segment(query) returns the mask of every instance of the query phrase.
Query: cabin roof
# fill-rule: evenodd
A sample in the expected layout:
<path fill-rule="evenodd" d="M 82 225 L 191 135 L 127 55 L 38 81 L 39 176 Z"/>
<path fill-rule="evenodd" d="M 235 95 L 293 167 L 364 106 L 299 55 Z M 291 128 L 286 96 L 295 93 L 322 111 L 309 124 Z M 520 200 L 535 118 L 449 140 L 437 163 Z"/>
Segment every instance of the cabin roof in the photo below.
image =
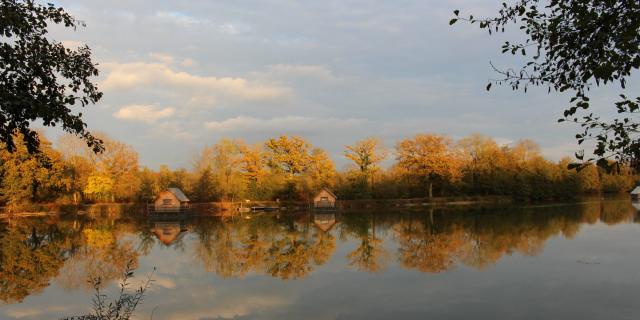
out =
<path fill-rule="evenodd" d="M 168 191 L 172 193 L 179 201 L 184 202 L 188 202 L 190 201 L 182 191 L 178 188 L 168 188 Z"/>
<path fill-rule="evenodd" d="M 640 186 L 636 186 L 631 192 L 631 194 L 640 194 Z"/>
<path fill-rule="evenodd" d="M 323 187 L 318 193 L 318 194 L 323 191 L 324 191 L 330 194 L 333 198 L 337 199 L 338 197 L 329 189 L 325 187 Z"/>

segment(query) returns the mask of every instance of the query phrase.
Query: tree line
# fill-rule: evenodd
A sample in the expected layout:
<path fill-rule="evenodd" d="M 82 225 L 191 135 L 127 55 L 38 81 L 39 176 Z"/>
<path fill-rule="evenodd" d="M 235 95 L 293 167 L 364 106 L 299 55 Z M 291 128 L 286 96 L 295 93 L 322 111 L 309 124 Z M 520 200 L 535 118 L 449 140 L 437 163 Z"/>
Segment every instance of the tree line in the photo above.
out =
<path fill-rule="evenodd" d="M 193 202 L 260 200 L 306 201 L 322 188 L 327 186 L 342 199 L 385 199 L 472 196 L 509 196 L 522 201 L 530 201 L 569 199 L 581 195 L 630 191 L 639 179 L 634 169 L 623 166 L 611 172 L 590 165 L 580 171 L 567 169 L 572 159 L 566 158 L 556 162 L 543 158 L 538 145 L 530 140 L 522 140 L 510 145 L 502 145 L 489 137 L 477 134 L 457 140 L 439 134 L 419 134 L 399 141 L 393 149 L 386 148 L 378 138 L 366 138 L 345 147 L 343 155 L 350 163 L 338 171 L 328 153 L 301 137 L 284 135 L 258 144 L 250 144 L 238 139 L 222 139 L 214 144 L 206 146 L 193 156 L 191 169 L 171 169 L 163 164 L 157 171 L 141 166 L 135 148 L 99 132 L 97 137 L 103 141 L 106 150 L 97 154 L 81 140 L 72 135 L 61 136 L 54 145 L 42 135 L 41 152 L 32 154 L 23 143 L 17 143 L 13 153 L 4 145 L 0 150 L 0 201 L 8 208 L 18 208 L 34 203 L 150 202 L 161 191 L 171 187 L 181 188 Z"/>

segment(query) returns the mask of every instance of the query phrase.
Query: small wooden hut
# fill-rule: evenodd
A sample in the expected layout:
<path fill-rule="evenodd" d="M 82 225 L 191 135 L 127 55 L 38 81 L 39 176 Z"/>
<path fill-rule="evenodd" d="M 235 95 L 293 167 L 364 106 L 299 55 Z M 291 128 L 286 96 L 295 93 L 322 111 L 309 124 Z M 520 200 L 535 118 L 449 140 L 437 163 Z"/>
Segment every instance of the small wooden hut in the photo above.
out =
<path fill-rule="evenodd" d="M 637 186 L 632 190 L 630 194 L 631 194 L 631 199 L 636 201 L 640 200 L 640 186 Z"/>
<path fill-rule="evenodd" d="M 314 203 L 314 208 L 319 209 L 332 209 L 336 208 L 336 203 L 337 197 L 332 191 L 327 188 L 322 188 L 313 199 Z"/>
<path fill-rule="evenodd" d="M 190 208 L 190 201 L 182 191 L 178 188 L 168 188 L 167 190 L 160 193 L 154 202 L 153 208 L 155 212 L 181 212 L 185 211 Z"/>

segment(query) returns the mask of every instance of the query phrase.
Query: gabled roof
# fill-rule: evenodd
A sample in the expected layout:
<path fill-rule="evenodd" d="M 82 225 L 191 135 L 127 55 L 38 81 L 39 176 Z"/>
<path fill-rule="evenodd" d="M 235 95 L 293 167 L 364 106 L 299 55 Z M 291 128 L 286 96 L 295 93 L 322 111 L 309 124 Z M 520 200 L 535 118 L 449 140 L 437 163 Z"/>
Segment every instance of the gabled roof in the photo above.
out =
<path fill-rule="evenodd" d="M 182 191 L 178 188 L 168 188 L 168 191 L 172 193 L 179 201 L 184 202 L 188 202 L 190 201 Z"/>
<path fill-rule="evenodd" d="M 634 188 L 631 192 L 631 194 L 640 194 L 640 186 L 638 186 Z"/>
<path fill-rule="evenodd" d="M 330 195 L 336 199 L 338 199 L 338 198 L 331 190 L 326 187 L 323 187 L 319 192 L 319 193 L 324 190 L 326 192 L 330 194 Z"/>

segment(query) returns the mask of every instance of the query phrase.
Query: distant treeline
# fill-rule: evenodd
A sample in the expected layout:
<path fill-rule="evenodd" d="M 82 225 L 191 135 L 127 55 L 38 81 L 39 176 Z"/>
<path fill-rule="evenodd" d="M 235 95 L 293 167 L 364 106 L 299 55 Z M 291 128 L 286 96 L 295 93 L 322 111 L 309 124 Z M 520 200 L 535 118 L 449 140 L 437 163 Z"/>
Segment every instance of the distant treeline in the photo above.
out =
<path fill-rule="evenodd" d="M 606 172 L 594 166 L 588 166 L 579 172 L 567 168 L 571 160 L 567 158 L 556 163 L 542 157 L 538 146 L 530 140 L 523 140 L 508 146 L 498 144 L 490 137 L 475 135 L 455 141 L 445 135 L 421 134 L 398 142 L 393 150 L 386 149 L 378 139 L 368 138 L 345 147 L 344 155 L 352 164 L 338 171 L 327 153 L 299 136 L 282 136 L 268 140 L 262 144 L 249 145 L 240 140 L 225 139 L 204 148 L 194 156 L 191 169 L 172 169 L 163 165 L 156 171 L 140 166 L 137 153 L 130 145 L 99 134 L 107 150 L 96 155 L 80 140 L 70 135 L 62 136 L 54 147 L 41 133 L 42 153 L 30 155 L 24 146 L 18 142 L 17 152 L 11 153 L 4 148 L 0 149 L 1 202 L 10 209 L 38 202 L 78 203 L 83 202 L 151 202 L 159 192 L 169 187 L 179 187 L 195 202 L 254 200 L 309 200 L 321 187 L 329 187 L 342 199 L 374 199 L 419 198 L 438 196 L 498 195 L 510 196 L 519 201 L 569 199 L 579 195 L 630 191 L 638 180 L 638 174 L 623 165 L 614 172 Z M 380 166 L 386 159 L 396 161 L 386 169 Z"/>

